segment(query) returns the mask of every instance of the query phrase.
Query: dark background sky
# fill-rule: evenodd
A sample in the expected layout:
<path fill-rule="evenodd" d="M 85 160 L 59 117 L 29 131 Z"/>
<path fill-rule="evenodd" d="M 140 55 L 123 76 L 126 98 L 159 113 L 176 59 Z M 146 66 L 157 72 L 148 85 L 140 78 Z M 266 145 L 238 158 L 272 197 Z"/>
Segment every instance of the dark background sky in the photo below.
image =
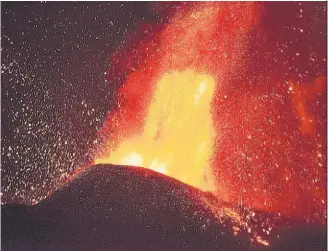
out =
<path fill-rule="evenodd" d="M 1 2 L 2 60 L 2 72 L 1 76 L 2 90 L 2 185 L 3 201 L 31 202 L 31 193 L 38 198 L 39 191 L 45 192 L 56 185 L 54 181 L 56 177 L 63 177 L 87 160 L 90 151 L 96 143 L 95 136 L 112 104 L 115 89 L 122 81 L 112 79 L 112 83 L 108 83 L 105 75 L 109 64 L 108 59 L 110 54 L 124 43 L 124 35 L 135 28 L 136 21 L 143 23 L 163 21 L 156 12 L 152 11 L 148 3 L 94 2 L 73 3 L 49 2 Z"/>

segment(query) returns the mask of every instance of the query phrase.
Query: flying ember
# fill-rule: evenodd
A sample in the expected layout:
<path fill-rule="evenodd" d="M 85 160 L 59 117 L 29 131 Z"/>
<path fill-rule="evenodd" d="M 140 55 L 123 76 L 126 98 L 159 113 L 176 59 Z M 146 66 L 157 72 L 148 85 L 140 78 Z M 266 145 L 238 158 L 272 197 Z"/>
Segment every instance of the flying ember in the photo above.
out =
<path fill-rule="evenodd" d="M 131 53 L 130 57 L 137 53 L 136 57 L 141 58 L 140 64 L 132 67 L 134 70 L 128 74 L 123 86 L 119 90 L 117 96 L 119 100 L 117 110 L 109 113 L 108 117 L 99 133 L 104 143 L 94 158 L 94 164 L 105 163 L 140 166 L 159 172 L 206 191 L 216 191 L 218 186 L 213 170 L 212 159 L 214 151 L 213 147 L 218 137 L 220 131 L 215 125 L 213 116 L 213 105 L 222 83 L 227 83 L 230 69 L 238 69 L 238 62 L 242 60 L 242 51 L 239 46 L 247 41 L 246 35 L 257 22 L 258 14 L 261 5 L 250 3 L 229 5 L 205 3 L 191 5 L 175 15 L 165 28 L 161 32 L 151 35 L 136 48 Z M 112 57 L 111 61 L 123 61 L 121 68 L 126 64 L 131 65 L 130 61 L 124 63 L 125 58 L 118 55 Z M 225 31 L 220 24 L 226 24 L 229 19 L 229 29 Z M 235 22 L 230 22 L 230 16 Z M 115 71 L 116 67 L 110 68 Z"/>
<path fill-rule="evenodd" d="M 146 26 L 140 27 L 142 36 L 139 40 L 133 36 L 125 38 L 128 43 L 110 57 L 111 65 L 106 75 L 110 83 L 117 75 L 121 84 L 116 93 L 116 107 L 110 111 L 101 129 L 97 132 L 100 144 L 92 158 L 94 164 L 101 163 L 132 165 L 150 169 L 166 175 L 205 191 L 211 191 L 223 201 L 250 206 L 255 209 L 321 220 L 325 219 L 326 185 L 324 142 L 324 101 L 326 90 L 325 78 L 320 77 L 305 84 L 285 74 L 280 68 L 275 71 L 268 71 L 257 61 L 260 54 L 266 55 L 267 47 L 272 46 L 265 29 L 265 11 L 263 4 L 251 2 L 217 3 L 209 2 L 186 5 L 175 12 L 166 24 L 158 27 Z"/>

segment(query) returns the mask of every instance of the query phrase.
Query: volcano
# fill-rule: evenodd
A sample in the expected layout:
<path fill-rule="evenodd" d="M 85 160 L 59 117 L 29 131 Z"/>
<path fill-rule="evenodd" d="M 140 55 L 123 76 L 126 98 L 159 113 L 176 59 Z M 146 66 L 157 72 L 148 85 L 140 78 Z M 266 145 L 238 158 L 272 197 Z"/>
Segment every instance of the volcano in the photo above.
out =
<path fill-rule="evenodd" d="M 2 250 L 324 250 L 326 243 L 326 234 L 324 226 L 303 223 L 297 220 L 278 218 L 274 215 L 258 211 L 254 212 L 263 221 L 275 221 L 276 228 L 270 233 L 268 245 L 260 245 L 249 238 L 247 229 L 236 235 L 233 217 L 228 217 L 224 220 L 219 221 L 212 208 L 228 210 L 233 207 L 217 200 L 211 193 L 207 193 L 169 177 L 150 170 L 137 167 L 108 165 L 97 165 L 87 168 L 72 180 L 38 204 L 32 206 L 14 205 L 2 205 Z M 225 211 L 227 216 L 231 215 L 233 211 Z M 244 209 L 240 208 L 236 212 L 240 213 Z"/>

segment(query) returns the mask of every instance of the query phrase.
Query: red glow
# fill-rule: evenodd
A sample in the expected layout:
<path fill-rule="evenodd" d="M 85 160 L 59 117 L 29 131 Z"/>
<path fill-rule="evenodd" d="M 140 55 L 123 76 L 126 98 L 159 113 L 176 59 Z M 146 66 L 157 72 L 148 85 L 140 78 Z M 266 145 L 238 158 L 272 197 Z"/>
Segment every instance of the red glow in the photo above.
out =
<path fill-rule="evenodd" d="M 315 80 L 311 86 L 302 87 L 302 83 L 284 82 L 282 77 L 267 73 L 266 79 L 257 78 L 256 83 L 250 83 L 251 76 L 240 77 L 247 59 L 251 32 L 257 29 L 261 22 L 262 4 L 249 2 L 217 3 L 208 2 L 189 5 L 177 13 L 166 26 L 158 32 L 149 31 L 149 35 L 136 50 L 125 57 L 124 50 L 111 57 L 111 62 L 120 61 L 119 66 L 113 66 L 112 71 L 122 68 L 129 73 L 125 82 L 118 94 L 119 100 L 119 109 L 110 113 L 99 135 L 105 143 L 103 147 L 97 154 L 96 159 L 106 156 L 114 148 L 120 145 L 123 140 L 142 132 L 155 86 L 164 74 L 174 71 L 184 71 L 192 68 L 196 73 L 207 74 L 215 79 L 216 85 L 212 109 L 213 122 L 217 135 L 214 142 L 212 170 L 216 180 L 216 194 L 226 201 L 250 206 L 254 208 L 323 220 L 326 202 L 326 147 L 325 143 L 326 135 L 317 132 L 324 132 L 322 119 L 324 106 L 316 106 L 317 101 L 324 102 L 326 91 L 325 79 Z"/>

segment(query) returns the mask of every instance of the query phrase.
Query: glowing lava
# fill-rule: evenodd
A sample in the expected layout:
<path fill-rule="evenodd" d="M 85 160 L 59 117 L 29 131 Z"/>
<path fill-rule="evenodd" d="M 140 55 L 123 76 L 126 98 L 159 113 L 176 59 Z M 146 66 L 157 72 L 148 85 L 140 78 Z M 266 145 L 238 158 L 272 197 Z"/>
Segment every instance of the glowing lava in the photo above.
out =
<path fill-rule="evenodd" d="M 217 126 L 218 120 L 216 107 L 217 97 L 221 90 L 222 85 L 229 83 L 232 71 L 238 71 L 242 65 L 242 61 L 248 39 L 249 34 L 258 21 L 261 4 L 249 3 L 227 3 L 194 3 L 176 13 L 167 26 L 157 34 L 151 35 L 140 44 L 138 48 L 129 51 L 129 57 L 125 57 L 126 50 L 111 57 L 110 62 L 122 62 L 119 66 L 112 66 L 109 76 L 115 75 L 115 71 L 119 70 L 129 72 L 123 86 L 118 91 L 118 109 L 110 113 L 102 128 L 99 132 L 103 145 L 96 155 L 94 163 L 103 163 L 133 165 L 148 168 L 174 178 L 205 191 L 216 192 L 220 186 L 213 171 L 213 147 L 220 137 L 220 131 Z M 230 214 L 239 215 L 234 209 L 224 208 L 200 196 L 197 200 L 210 209 L 219 221 L 225 218 L 233 222 L 234 227 L 241 229 L 248 227 L 247 222 Z M 255 241 L 264 245 L 269 244 L 258 235 L 251 234 Z M 129 60 L 135 58 L 139 60 Z"/>
<path fill-rule="evenodd" d="M 127 46 L 110 57 L 112 64 L 107 75 L 111 78 L 124 75 L 124 83 L 117 93 L 117 110 L 111 111 L 98 135 L 102 143 L 94 159 L 94 163 L 106 163 L 132 165 L 145 167 L 164 174 L 206 191 L 214 191 L 219 200 L 243 207 L 248 206 L 270 212 L 305 216 L 309 219 L 323 219 L 326 189 L 324 165 L 326 157 L 322 150 L 325 145 L 320 127 L 325 116 L 314 116 L 319 109 L 319 105 L 326 92 L 325 81 L 318 81 L 311 87 L 287 84 L 289 76 L 278 70 L 271 73 L 254 64 L 260 54 L 269 55 L 265 46 L 262 48 L 258 39 L 266 36 L 266 29 L 256 29 L 260 22 L 263 4 L 250 2 L 216 3 L 209 2 L 183 5 L 163 28 L 143 30 L 145 35 L 135 48 Z M 233 209 L 225 210 L 203 198 L 199 198 L 219 219 L 227 217 L 235 224 L 233 231 L 237 234 L 242 228 L 252 235 L 253 240 L 267 246 L 268 242 L 259 235 L 250 226 L 251 219 L 256 216 L 252 212 L 242 215 Z M 270 223 L 267 228 L 260 230 L 268 235 L 273 227 Z M 264 56 L 263 64 L 270 63 L 270 57 Z M 316 108 L 309 104 L 316 102 Z"/>
<path fill-rule="evenodd" d="M 140 63 L 132 66 L 131 61 L 125 62 L 126 58 L 118 53 L 111 58 L 111 62 L 122 61 L 120 69 L 125 68 L 124 64 L 129 67 L 129 73 L 123 85 L 118 92 L 118 109 L 110 114 L 99 133 L 100 137 L 104 143 L 96 155 L 94 163 L 106 163 L 142 166 L 167 175 L 206 191 L 214 191 L 218 188 L 212 170 L 212 162 L 213 146 L 220 131 L 215 126 L 212 109 L 219 83 L 228 81 L 229 73 L 232 69 L 237 70 L 244 54 L 241 46 L 247 42 L 246 36 L 257 22 L 259 6 L 253 3 L 222 4 L 218 3 L 193 3 L 176 13 L 167 26 L 158 33 L 151 35 L 129 54 L 130 59 L 136 57 Z M 117 67 L 111 66 L 112 73 L 107 75 L 113 75 Z"/>
<path fill-rule="evenodd" d="M 107 74 L 109 82 L 117 78 L 124 83 L 117 91 L 117 109 L 111 111 L 98 135 L 101 144 L 94 157 L 94 163 L 109 163 L 142 166 L 172 177 L 203 190 L 215 191 L 221 200 L 266 211 L 323 220 L 324 219 L 326 199 L 326 155 L 324 151 L 326 135 L 322 129 L 326 122 L 326 117 L 323 113 L 326 92 L 325 81 L 317 80 L 312 86 L 288 83 L 290 76 L 279 68 L 267 71 L 257 64 L 271 64 L 267 46 L 272 44 L 268 42 L 262 46 L 261 38 L 267 36 L 266 26 L 261 27 L 262 4 L 249 2 L 209 2 L 182 5 L 165 26 L 147 28 L 139 33 L 147 34 L 133 47 L 134 38 L 126 38 L 130 43 L 110 57 L 111 66 Z M 260 63 L 253 64 L 263 54 Z"/>
<path fill-rule="evenodd" d="M 121 142 L 117 149 L 113 150 L 108 156 L 96 159 L 95 164 L 106 163 L 140 166 L 145 167 L 172 177 L 190 185 L 209 191 L 215 191 L 214 179 L 210 167 L 210 159 L 212 151 L 212 146 L 215 134 L 212 123 L 211 108 L 211 102 L 214 92 L 215 82 L 213 78 L 205 74 L 198 74 L 191 70 L 187 70 L 182 72 L 174 72 L 166 74 L 160 79 L 156 87 L 152 101 L 149 107 L 147 116 L 143 131 L 140 135 L 136 135 Z"/>

